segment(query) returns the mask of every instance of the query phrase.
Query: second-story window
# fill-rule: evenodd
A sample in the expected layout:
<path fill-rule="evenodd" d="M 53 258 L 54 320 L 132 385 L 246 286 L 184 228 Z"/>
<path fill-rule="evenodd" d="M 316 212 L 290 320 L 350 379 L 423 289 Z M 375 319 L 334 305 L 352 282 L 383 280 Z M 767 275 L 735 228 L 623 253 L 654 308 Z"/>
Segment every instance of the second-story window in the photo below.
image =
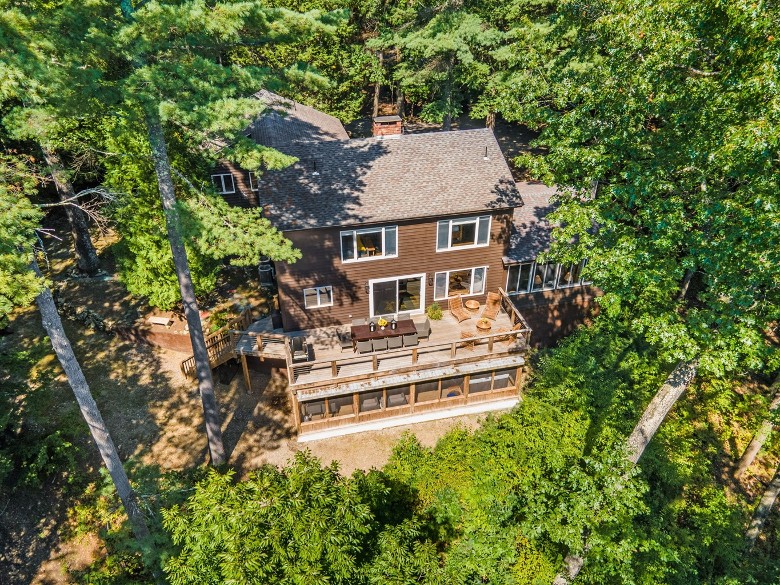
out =
<path fill-rule="evenodd" d="M 216 191 L 221 194 L 226 194 L 235 193 L 235 187 L 233 175 L 228 173 L 226 174 L 217 174 L 211 175 L 211 178 Z"/>
<path fill-rule="evenodd" d="M 487 246 L 489 242 L 491 215 L 484 216 L 442 220 L 438 222 L 437 231 L 437 251 L 483 246 Z"/>
<path fill-rule="evenodd" d="M 341 231 L 341 257 L 344 262 L 392 257 L 397 257 L 397 226 L 384 227 L 345 231 Z"/>

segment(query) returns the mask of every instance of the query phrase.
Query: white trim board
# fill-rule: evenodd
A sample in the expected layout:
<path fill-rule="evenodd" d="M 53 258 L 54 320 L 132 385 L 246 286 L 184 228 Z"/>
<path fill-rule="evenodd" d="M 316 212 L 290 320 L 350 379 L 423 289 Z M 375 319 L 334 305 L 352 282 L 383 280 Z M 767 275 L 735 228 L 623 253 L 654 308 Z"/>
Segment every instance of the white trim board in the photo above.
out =
<path fill-rule="evenodd" d="M 484 402 L 405 416 L 390 417 L 374 421 L 349 425 L 301 434 L 297 439 L 299 443 L 336 437 L 412 424 L 422 423 L 431 421 L 502 410 L 508 410 L 515 406 L 520 400 L 519 396 L 507 399 Z"/>

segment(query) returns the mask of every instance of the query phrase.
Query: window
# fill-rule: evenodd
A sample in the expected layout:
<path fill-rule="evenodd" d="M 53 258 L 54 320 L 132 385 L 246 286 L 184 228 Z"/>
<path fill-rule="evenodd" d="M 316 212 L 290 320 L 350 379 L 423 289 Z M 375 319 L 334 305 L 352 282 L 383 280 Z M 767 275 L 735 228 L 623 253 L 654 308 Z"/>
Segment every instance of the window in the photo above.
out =
<path fill-rule="evenodd" d="M 221 194 L 226 194 L 235 193 L 235 187 L 233 175 L 228 173 L 229 174 L 216 174 L 211 176 L 214 187 L 217 192 Z"/>
<path fill-rule="evenodd" d="M 483 294 L 485 287 L 485 281 L 486 267 L 477 267 L 466 269 L 435 273 L 434 282 L 434 300 L 442 300 L 454 295 L 465 295 L 463 296 Z"/>
<path fill-rule="evenodd" d="M 397 256 L 397 226 L 346 231 L 341 231 L 341 246 L 342 262 L 354 261 L 376 259 Z"/>
<path fill-rule="evenodd" d="M 332 306 L 333 304 L 332 286 L 321 286 L 323 287 L 307 288 L 303 290 L 305 308 L 314 308 Z"/>
<path fill-rule="evenodd" d="M 370 301 L 369 310 L 371 316 L 396 314 L 400 312 L 422 312 L 424 305 L 424 282 L 425 274 L 407 276 L 369 280 Z"/>
<path fill-rule="evenodd" d="M 257 175 L 255 172 L 249 171 L 248 176 L 251 191 L 258 191 L 259 189 L 259 183 Z"/>
<path fill-rule="evenodd" d="M 532 291 L 551 290 L 555 288 L 556 284 L 556 279 L 558 271 L 558 265 L 554 263 L 549 263 L 541 264 L 537 263 L 535 267 L 534 275 L 532 279 Z"/>
<path fill-rule="evenodd" d="M 514 293 L 525 293 L 529 292 L 530 286 L 530 279 L 533 269 L 533 263 L 526 263 L 522 264 L 509 266 L 507 280 L 507 292 L 511 294 Z"/>
<path fill-rule="evenodd" d="M 437 251 L 441 251 L 469 247 L 486 246 L 489 242 L 491 216 L 483 216 L 439 221 L 437 227 Z"/>
<path fill-rule="evenodd" d="M 587 260 L 576 263 L 569 264 L 539 263 L 533 262 L 508 266 L 506 291 L 510 294 L 518 294 L 571 287 L 590 284 L 582 279 L 582 272 Z"/>

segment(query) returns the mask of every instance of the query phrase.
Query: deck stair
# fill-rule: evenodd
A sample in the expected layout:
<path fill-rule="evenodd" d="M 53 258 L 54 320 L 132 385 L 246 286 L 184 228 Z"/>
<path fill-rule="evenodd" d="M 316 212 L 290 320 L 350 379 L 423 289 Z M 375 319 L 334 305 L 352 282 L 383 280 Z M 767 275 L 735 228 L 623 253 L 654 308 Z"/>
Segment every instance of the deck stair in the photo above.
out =
<path fill-rule="evenodd" d="M 244 309 L 240 315 L 230 320 L 222 327 L 205 338 L 205 342 L 209 360 L 210 367 L 213 369 L 226 362 L 236 357 L 235 346 L 233 331 L 237 329 L 245 330 L 249 325 L 251 321 L 251 313 L 249 309 Z M 180 367 L 185 376 L 192 378 L 196 377 L 196 368 L 194 354 L 182 361 Z"/>

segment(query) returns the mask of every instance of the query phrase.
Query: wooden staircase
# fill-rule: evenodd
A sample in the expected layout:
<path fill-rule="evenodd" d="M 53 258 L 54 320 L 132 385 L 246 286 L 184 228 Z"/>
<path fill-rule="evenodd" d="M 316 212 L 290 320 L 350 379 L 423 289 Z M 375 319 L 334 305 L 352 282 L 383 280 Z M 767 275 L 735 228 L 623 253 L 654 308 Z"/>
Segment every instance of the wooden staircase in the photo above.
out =
<path fill-rule="evenodd" d="M 231 330 L 246 330 L 251 321 L 251 313 L 249 309 L 244 309 L 239 316 L 229 321 L 222 327 L 205 338 L 205 342 L 211 370 L 231 359 L 236 357 L 233 337 L 231 335 Z M 187 377 L 196 378 L 196 368 L 194 354 L 182 361 L 180 365 L 182 371 Z"/>

